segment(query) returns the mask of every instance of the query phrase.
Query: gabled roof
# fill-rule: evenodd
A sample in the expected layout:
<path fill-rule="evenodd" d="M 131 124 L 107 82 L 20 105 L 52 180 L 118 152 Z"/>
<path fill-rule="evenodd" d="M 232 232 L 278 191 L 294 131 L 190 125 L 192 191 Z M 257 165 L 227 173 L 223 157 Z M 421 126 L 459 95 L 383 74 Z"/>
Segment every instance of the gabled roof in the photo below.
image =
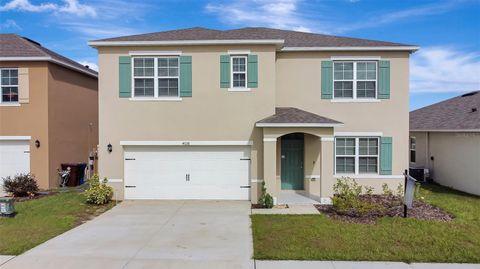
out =
<path fill-rule="evenodd" d="M 289 107 L 277 107 L 274 115 L 270 116 L 259 121 L 256 124 L 257 127 L 331 127 L 343 125 L 341 122 L 328 118 L 309 112 L 297 108 Z"/>
<path fill-rule="evenodd" d="M 250 42 L 253 44 L 272 44 L 281 45 L 284 50 L 317 50 L 356 48 L 363 48 L 374 47 L 377 49 L 415 51 L 418 47 L 404 44 L 364 39 L 334 36 L 314 33 L 310 33 L 259 27 L 251 27 L 229 30 L 216 30 L 198 27 L 185 29 L 175 30 L 110 38 L 91 41 L 88 43 L 93 46 L 124 45 L 155 45 L 182 44 L 186 45 L 203 44 L 238 44 Z"/>
<path fill-rule="evenodd" d="M 82 65 L 72 60 L 43 47 L 38 43 L 27 38 L 25 38 L 15 34 L 0 34 L 0 61 L 49 61 L 82 73 L 97 77 L 97 72 Z"/>
<path fill-rule="evenodd" d="M 475 91 L 470 93 L 469 93 L 450 99 L 410 112 L 410 131 L 480 131 L 480 91 Z"/>

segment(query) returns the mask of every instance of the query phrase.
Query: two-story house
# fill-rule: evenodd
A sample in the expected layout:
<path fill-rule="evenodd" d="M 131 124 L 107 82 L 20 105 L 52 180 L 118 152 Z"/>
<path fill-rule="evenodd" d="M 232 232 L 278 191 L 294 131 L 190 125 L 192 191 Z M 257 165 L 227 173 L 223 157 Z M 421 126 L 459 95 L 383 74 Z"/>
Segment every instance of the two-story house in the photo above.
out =
<path fill-rule="evenodd" d="M 322 203 L 329 203 L 337 177 L 348 176 L 354 178 L 361 184 L 368 185 L 380 190 L 384 182 L 394 189 L 402 180 L 402 173 L 408 166 L 409 115 L 408 110 L 409 82 L 409 57 L 418 47 L 394 43 L 264 28 L 246 28 L 224 31 L 201 28 L 186 29 L 112 38 L 92 41 L 88 44 L 98 49 L 100 73 L 99 78 L 99 174 L 108 178 L 119 198 L 132 199 L 232 199 L 256 201 L 259 195 L 261 183 L 265 182 L 268 193 L 280 200 L 284 193 L 299 193 Z"/>
<path fill-rule="evenodd" d="M 98 103 L 97 72 L 52 51 L 29 39 L 13 34 L 0 34 L 0 196 L 2 196 L 2 178 L 20 173 L 31 173 L 35 175 L 40 188 L 45 189 L 58 187 L 59 182 L 57 170 L 62 163 L 87 162 L 90 153 L 95 151 L 98 143 Z"/>

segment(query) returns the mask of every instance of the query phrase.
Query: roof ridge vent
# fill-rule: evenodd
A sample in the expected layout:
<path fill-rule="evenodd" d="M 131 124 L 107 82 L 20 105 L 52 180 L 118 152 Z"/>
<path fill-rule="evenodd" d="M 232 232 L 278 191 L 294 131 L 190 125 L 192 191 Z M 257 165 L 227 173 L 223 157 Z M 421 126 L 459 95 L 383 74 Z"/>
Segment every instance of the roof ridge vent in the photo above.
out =
<path fill-rule="evenodd" d="M 461 95 L 461 97 L 465 97 L 472 96 L 478 93 L 478 91 L 473 91 L 475 92 L 472 92 Z"/>
<path fill-rule="evenodd" d="M 42 45 L 40 43 L 26 37 L 21 36 L 23 37 L 22 38 L 28 41 L 41 47 Z"/>

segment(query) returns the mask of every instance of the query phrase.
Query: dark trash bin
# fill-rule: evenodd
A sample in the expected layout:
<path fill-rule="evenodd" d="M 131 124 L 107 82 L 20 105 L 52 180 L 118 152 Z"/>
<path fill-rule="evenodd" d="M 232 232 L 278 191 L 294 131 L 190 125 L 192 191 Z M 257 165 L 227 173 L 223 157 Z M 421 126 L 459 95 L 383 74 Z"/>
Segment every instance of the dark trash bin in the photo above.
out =
<path fill-rule="evenodd" d="M 78 163 L 79 169 L 79 185 L 80 185 L 84 184 L 85 180 L 85 170 L 87 166 L 87 164 L 85 163 Z"/>
<path fill-rule="evenodd" d="M 79 185 L 79 177 L 80 175 L 79 166 L 78 164 L 70 163 L 65 163 L 61 164 L 61 170 L 67 170 L 67 169 L 69 166 L 71 170 L 70 172 L 70 176 L 68 181 L 66 185 L 69 187 L 74 187 Z"/>

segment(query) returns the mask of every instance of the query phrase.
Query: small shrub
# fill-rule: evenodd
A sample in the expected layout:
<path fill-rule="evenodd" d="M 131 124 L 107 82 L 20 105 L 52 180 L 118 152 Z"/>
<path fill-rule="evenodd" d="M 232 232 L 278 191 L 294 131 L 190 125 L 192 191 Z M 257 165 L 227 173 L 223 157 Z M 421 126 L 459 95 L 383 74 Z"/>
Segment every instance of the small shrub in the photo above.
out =
<path fill-rule="evenodd" d="M 346 215 L 357 216 L 359 215 L 362 216 L 372 213 L 379 212 L 383 210 L 380 206 L 370 202 L 362 200 L 361 197 L 363 187 L 360 185 L 353 179 L 347 177 L 343 177 L 338 180 L 334 187 L 335 196 L 332 198 L 333 208 L 337 213 Z M 373 187 L 365 187 L 365 192 L 370 195 L 373 194 Z"/>
<path fill-rule="evenodd" d="M 262 182 L 262 185 L 261 194 L 259 198 L 258 202 L 262 207 L 267 208 L 272 208 L 274 205 L 273 201 L 273 197 L 269 194 L 268 194 L 265 186 L 265 182 Z"/>
<path fill-rule="evenodd" d="M 39 190 L 36 180 L 33 174 L 27 173 L 29 174 L 19 174 L 13 177 L 9 177 L 3 178 L 3 187 L 5 192 L 13 194 L 13 196 L 18 197 L 34 196 Z"/>
<path fill-rule="evenodd" d="M 403 197 L 404 193 L 404 187 L 402 183 L 399 183 L 398 187 L 397 185 L 396 196 L 400 197 Z"/>
<path fill-rule="evenodd" d="M 113 188 L 107 185 L 107 178 L 104 178 L 102 182 L 100 182 L 98 175 L 93 175 L 91 179 L 90 177 L 89 183 L 89 187 L 85 192 L 87 203 L 99 205 L 108 204 L 106 203 L 110 202 L 113 196 Z"/>
<path fill-rule="evenodd" d="M 366 196 L 367 195 L 373 195 L 373 192 L 374 188 L 370 186 L 364 186 Z"/>
<path fill-rule="evenodd" d="M 388 184 L 384 183 L 383 185 L 382 183 L 382 187 L 383 195 L 388 196 L 393 196 L 393 191 L 389 189 L 391 188 L 388 187 Z"/>

